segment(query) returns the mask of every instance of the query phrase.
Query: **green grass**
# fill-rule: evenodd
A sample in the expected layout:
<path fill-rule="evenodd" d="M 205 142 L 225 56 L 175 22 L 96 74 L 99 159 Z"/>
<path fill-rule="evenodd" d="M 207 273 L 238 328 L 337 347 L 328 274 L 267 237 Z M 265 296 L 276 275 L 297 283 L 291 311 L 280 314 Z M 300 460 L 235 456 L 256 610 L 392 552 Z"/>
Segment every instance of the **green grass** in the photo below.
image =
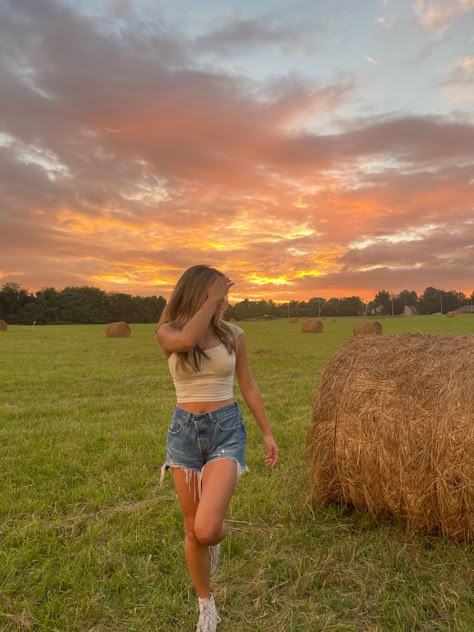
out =
<path fill-rule="evenodd" d="M 0 630 L 38 630 L 67 632 L 192 631 L 196 621 L 196 600 L 184 561 L 182 523 L 171 480 L 159 485 L 159 470 L 163 460 L 166 431 L 175 398 L 166 363 L 154 341 L 152 325 L 134 325 L 130 339 L 107 339 L 102 325 L 34 327 L 11 326 L 0 338 Z M 350 336 L 355 319 L 345 318 L 334 323 L 328 318 L 323 335 L 300 334 L 299 326 L 282 321 L 244 323 L 252 369 L 263 394 L 281 454 L 281 465 L 272 472 L 263 465 L 263 446 L 257 426 L 247 412 L 249 474 L 243 476 L 230 509 L 231 536 L 225 539 L 222 564 L 213 584 L 223 621 L 219 631 L 425 632 L 474 630 L 474 553 L 472 545 L 456 544 L 431 535 L 408 533 L 401 521 L 376 519 L 369 514 L 333 506 L 313 508 L 306 503 L 306 477 L 303 453 L 319 371 Z M 474 317 L 383 318 L 384 333 L 420 331 L 474 334 Z"/>

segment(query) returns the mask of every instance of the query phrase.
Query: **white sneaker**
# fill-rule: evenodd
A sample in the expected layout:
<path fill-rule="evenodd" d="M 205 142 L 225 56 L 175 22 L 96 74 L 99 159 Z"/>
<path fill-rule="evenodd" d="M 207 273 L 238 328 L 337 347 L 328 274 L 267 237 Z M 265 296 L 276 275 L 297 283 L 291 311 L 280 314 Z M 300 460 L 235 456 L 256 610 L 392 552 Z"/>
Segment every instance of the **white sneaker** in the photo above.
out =
<path fill-rule="evenodd" d="M 200 611 L 199 618 L 196 629 L 196 632 L 216 632 L 217 628 L 217 625 L 221 620 L 217 612 L 213 595 L 211 594 L 209 598 L 199 598 L 199 609 Z"/>
<path fill-rule="evenodd" d="M 216 544 L 218 545 L 209 546 L 210 571 L 210 577 L 214 576 L 217 571 L 218 566 L 220 561 L 221 553 L 221 543 Z"/>

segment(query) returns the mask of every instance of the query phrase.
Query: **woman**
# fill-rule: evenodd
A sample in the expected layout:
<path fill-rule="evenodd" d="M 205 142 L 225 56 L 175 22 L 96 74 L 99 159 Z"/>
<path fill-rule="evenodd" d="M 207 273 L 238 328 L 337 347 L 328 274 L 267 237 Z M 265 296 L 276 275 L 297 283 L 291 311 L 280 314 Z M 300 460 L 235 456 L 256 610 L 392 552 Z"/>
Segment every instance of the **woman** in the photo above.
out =
<path fill-rule="evenodd" d="M 262 399 L 249 367 L 243 331 L 240 327 L 225 322 L 222 317 L 227 305 L 227 294 L 233 283 L 222 273 L 208 265 L 197 265 L 188 269 L 179 280 L 163 313 L 157 331 L 157 338 L 168 359 L 169 368 L 176 388 L 177 402 L 167 436 L 166 459 L 161 474 L 170 468 L 184 519 L 185 533 L 185 554 L 188 568 L 199 598 L 199 617 L 196 632 L 215 632 L 219 620 L 213 596 L 210 591 L 210 578 L 216 570 L 220 554 L 220 544 L 228 531 L 224 519 L 240 474 L 246 470 L 245 457 L 246 434 L 239 407 L 233 396 L 233 378 L 235 373 L 241 393 L 262 432 L 266 448 L 265 463 L 273 468 L 278 460 L 278 449 L 272 435 Z"/>

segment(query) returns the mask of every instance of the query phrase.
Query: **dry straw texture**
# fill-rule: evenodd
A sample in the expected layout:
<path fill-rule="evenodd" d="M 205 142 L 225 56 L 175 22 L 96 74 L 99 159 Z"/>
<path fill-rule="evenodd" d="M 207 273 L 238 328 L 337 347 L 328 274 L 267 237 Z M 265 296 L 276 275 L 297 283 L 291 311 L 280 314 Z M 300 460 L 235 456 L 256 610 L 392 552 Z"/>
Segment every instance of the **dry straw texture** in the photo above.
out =
<path fill-rule="evenodd" d="M 312 319 L 307 319 L 302 321 L 301 326 L 301 331 L 304 333 L 323 333 L 323 324 L 320 320 Z"/>
<path fill-rule="evenodd" d="M 448 315 L 446 316 L 452 318 L 456 316 L 456 313 L 454 312 L 449 312 L 445 315 Z"/>
<path fill-rule="evenodd" d="M 356 323 L 353 329 L 353 336 L 378 335 L 382 335 L 382 325 L 377 321 L 365 321 Z"/>
<path fill-rule="evenodd" d="M 414 333 L 376 338 L 354 338 L 329 362 L 322 374 L 307 445 L 311 498 L 313 502 L 346 502 L 380 516 L 392 515 L 405 519 L 410 527 L 427 531 L 439 530 L 445 535 L 456 540 L 474 541 L 474 336 L 457 336 Z"/>
<path fill-rule="evenodd" d="M 126 323 L 122 321 L 123 322 L 118 322 L 110 323 L 106 328 L 105 333 L 106 331 L 106 336 L 111 337 L 126 337 L 130 336 L 131 332 L 130 326 Z"/>
<path fill-rule="evenodd" d="M 0 331 L 7 331 L 8 327 L 7 323 L 3 320 L 0 320 Z"/>

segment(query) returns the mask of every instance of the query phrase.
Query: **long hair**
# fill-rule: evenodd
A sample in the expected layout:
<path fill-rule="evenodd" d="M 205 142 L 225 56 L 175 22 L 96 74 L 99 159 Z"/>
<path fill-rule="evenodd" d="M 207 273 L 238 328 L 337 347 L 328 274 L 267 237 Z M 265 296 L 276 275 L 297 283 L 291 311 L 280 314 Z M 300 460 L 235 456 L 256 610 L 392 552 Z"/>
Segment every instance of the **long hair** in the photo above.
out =
<path fill-rule="evenodd" d="M 224 277 L 223 273 L 208 265 L 199 264 L 191 267 L 185 271 L 178 281 L 172 294 L 159 320 L 158 327 L 166 323 L 174 329 L 181 330 L 204 304 L 207 298 L 208 289 L 218 277 Z M 231 328 L 221 317 L 220 313 L 215 313 L 209 323 L 216 335 L 226 348 L 229 353 L 235 352 L 237 344 L 235 334 Z M 201 346 L 197 345 L 187 352 L 177 352 L 177 366 L 183 370 L 191 368 L 195 371 L 199 371 L 202 358 L 209 358 Z"/>

